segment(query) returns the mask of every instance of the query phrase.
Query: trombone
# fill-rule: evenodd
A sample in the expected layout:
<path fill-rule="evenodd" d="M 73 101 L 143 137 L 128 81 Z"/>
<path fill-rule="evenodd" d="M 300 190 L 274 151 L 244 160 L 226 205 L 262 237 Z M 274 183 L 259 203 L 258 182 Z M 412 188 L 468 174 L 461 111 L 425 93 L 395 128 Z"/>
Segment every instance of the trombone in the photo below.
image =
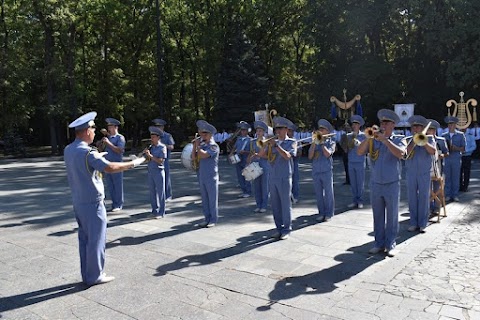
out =
<path fill-rule="evenodd" d="M 298 145 L 297 148 L 300 147 L 304 147 L 313 144 L 318 145 L 323 144 L 326 140 L 328 138 L 336 135 L 335 133 L 331 133 L 323 135 L 321 132 L 317 131 L 316 132 L 312 134 L 312 137 L 304 138 L 296 141 L 298 142 L 309 139 L 313 140 L 312 141 Z"/>
<path fill-rule="evenodd" d="M 422 132 L 418 133 L 416 133 L 413 137 L 413 142 L 416 144 L 414 145 L 422 146 L 426 145 L 428 142 L 428 137 L 426 134 L 431 124 L 431 122 L 429 122 Z"/>
<path fill-rule="evenodd" d="M 422 146 L 425 146 L 428 142 L 428 137 L 433 137 L 433 135 L 428 135 L 426 134 L 431 124 L 431 122 L 429 122 L 422 132 L 418 133 L 415 134 L 409 144 L 413 141 L 414 145 Z M 405 159 L 410 159 L 413 155 L 415 146 L 411 148 L 411 151 L 406 155 Z"/>
<path fill-rule="evenodd" d="M 296 141 L 297 143 L 308 139 L 311 139 L 312 141 L 300 144 L 301 145 L 297 145 L 297 148 L 304 147 L 313 144 L 318 145 L 323 144 L 326 140 L 328 138 L 336 135 L 335 133 L 331 133 L 323 135 L 318 131 L 312 134 L 312 137 L 303 138 Z"/>

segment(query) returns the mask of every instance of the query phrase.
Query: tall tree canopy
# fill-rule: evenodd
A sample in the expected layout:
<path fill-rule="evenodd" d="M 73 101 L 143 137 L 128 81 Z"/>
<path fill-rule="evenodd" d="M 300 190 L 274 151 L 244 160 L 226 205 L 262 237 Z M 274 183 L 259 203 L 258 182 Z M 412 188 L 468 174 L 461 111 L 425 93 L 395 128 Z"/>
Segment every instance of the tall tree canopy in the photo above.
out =
<path fill-rule="evenodd" d="M 446 113 L 445 100 L 458 97 L 458 91 L 464 91 L 467 98 L 479 98 L 480 62 L 476 57 L 480 46 L 480 26 L 473 15 L 480 10 L 480 2 L 471 0 L 401 0 L 163 0 L 157 13 L 155 0 L 22 0 L 12 1 L 0 0 L 0 137 L 13 131 L 31 135 L 33 144 L 51 144 L 53 152 L 60 152 L 70 138 L 66 124 L 80 114 L 93 110 L 98 111 L 100 124 L 106 116 L 123 120 L 122 130 L 128 138 L 141 138 L 152 119 L 160 116 L 159 102 L 172 132 L 181 139 L 194 133 L 196 119 L 202 118 L 213 122 L 220 128 L 231 128 L 239 120 L 253 121 L 253 111 L 267 103 L 300 125 L 311 126 L 321 117 L 329 117 L 330 95 L 342 96 L 342 88 L 347 88 L 347 99 L 361 93 L 365 116 L 373 120 L 377 110 L 402 101 L 402 92 L 406 92 L 406 100 L 417 104 L 416 111 L 441 120 Z M 161 37 L 157 39 L 157 30 L 161 30 Z"/>

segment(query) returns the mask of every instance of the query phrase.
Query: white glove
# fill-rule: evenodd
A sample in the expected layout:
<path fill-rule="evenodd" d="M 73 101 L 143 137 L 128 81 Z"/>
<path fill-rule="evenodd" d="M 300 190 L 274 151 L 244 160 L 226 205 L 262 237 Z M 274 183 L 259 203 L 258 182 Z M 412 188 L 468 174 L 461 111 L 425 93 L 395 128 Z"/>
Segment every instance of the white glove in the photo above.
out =
<path fill-rule="evenodd" d="M 142 157 L 141 158 L 137 158 L 133 160 L 132 161 L 134 167 L 136 167 L 140 165 L 141 164 L 146 161 L 146 158 Z"/>
<path fill-rule="evenodd" d="M 107 154 L 109 153 L 107 152 L 103 152 L 93 151 L 91 152 L 92 154 L 95 158 L 95 159 L 99 159 L 103 157 Z"/>

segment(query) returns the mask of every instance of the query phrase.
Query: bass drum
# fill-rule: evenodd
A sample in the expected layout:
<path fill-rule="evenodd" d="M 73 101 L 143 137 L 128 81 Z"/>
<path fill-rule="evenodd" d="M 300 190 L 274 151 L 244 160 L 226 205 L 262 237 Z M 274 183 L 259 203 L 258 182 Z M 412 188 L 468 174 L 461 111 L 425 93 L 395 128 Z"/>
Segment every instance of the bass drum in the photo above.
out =
<path fill-rule="evenodd" d="M 251 164 L 246 167 L 242 170 L 242 174 L 245 178 L 246 181 L 252 181 L 263 174 L 263 168 L 261 168 L 258 162 L 252 162 Z"/>
<path fill-rule="evenodd" d="M 192 153 L 193 149 L 193 145 L 192 143 L 188 143 L 183 149 L 182 151 L 181 158 L 181 162 L 184 167 L 189 170 L 194 171 L 195 171 L 193 164 L 193 160 L 191 158 Z"/>

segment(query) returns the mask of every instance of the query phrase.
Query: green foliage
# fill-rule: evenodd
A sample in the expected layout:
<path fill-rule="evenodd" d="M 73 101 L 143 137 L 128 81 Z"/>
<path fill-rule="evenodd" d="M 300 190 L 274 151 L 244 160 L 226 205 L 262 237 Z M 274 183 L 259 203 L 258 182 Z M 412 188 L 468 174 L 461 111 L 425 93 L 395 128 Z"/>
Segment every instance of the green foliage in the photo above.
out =
<path fill-rule="evenodd" d="M 343 88 L 347 88 L 347 100 L 360 93 L 365 115 L 374 120 L 377 110 L 402 100 L 401 92 L 406 91 L 406 100 L 416 103 L 418 111 L 441 120 L 446 113 L 445 100 L 458 97 L 458 91 L 465 91 L 467 97 L 479 98 L 480 62 L 476 57 L 480 47 L 480 27 L 474 14 L 480 10 L 480 2 L 471 0 L 428 1 L 424 0 L 367 0 L 363 1 L 343 0 L 161 0 L 160 19 L 162 63 L 160 79 L 157 67 L 156 0 L 22 0 L 1 2 L 0 35 L 0 137 L 15 126 L 20 134 L 32 132 L 39 138 L 36 142 L 63 145 L 66 141 L 66 125 L 81 113 L 94 110 L 99 114 L 99 123 L 111 115 L 125 121 L 122 129 L 128 138 L 142 136 L 153 118 L 159 117 L 158 86 L 162 83 L 164 116 L 175 136 L 191 136 L 195 128 L 195 120 L 201 118 L 213 121 L 218 128 L 231 127 L 240 120 L 253 121 L 253 112 L 266 103 L 296 122 L 310 127 L 321 117 L 329 117 L 331 94 L 341 98 Z"/>

